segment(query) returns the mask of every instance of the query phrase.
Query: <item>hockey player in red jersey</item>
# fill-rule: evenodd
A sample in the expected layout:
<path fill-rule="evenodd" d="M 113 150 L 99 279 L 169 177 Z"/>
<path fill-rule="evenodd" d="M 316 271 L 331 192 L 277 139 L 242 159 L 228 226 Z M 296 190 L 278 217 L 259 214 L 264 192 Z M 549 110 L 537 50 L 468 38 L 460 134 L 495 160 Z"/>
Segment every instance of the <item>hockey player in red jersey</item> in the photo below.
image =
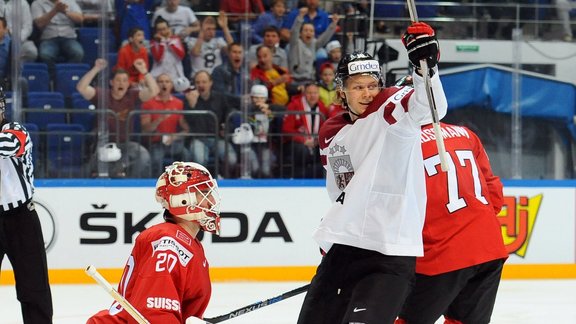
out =
<path fill-rule="evenodd" d="M 408 294 L 415 272 L 416 256 L 423 256 L 422 230 L 424 222 L 426 194 L 420 137 L 420 127 L 432 121 L 423 78 L 419 69 L 414 69 L 414 87 L 392 87 L 382 89 L 383 83 L 380 63 L 366 53 L 355 52 L 344 56 L 338 65 L 336 77 L 338 97 L 346 110 L 325 121 L 319 132 L 321 159 L 327 173 L 326 186 L 332 204 L 313 237 L 326 253 L 313 279 L 301 309 L 297 324 L 322 324 L 365 323 L 389 324 L 394 322 Z M 413 23 L 403 37 L 410 61 L 418 67 L 421 59 L 426 59 L 432 73 L 431 84 L 440 118 L 445 115 L 447 107 L 446 99 L 437 71 L 439 52 L 434 30 L 425 23 Z"/>
<path fill-rule="evenodd" d="M 200 164 L 188 162 L 173 162 L 159 178 L 156 185 L 156 199 L 164 208 L 164 217 L 166 222 L 151 227 L 142 232 L 137 238 L 117 290 L 151 323 L 185 323 L 188 317 L 202 318 L 211 296 L 211 287 L 208 263 L 205 257 L 203 248 L 196 236 L 200 230 L 218 234 L 220 226 L 219 206 L 220 202 L 217 184 L 207 169 Z M 116 323 L 137 323 L 134 319 L 116 302 L 107 310 L 101 311 L 89 319 L 87 324 Z"/>
<path fill-rule="evenodd" d="M 428 198 L 425 224 L 423 232 L 424 246 L 424 257 L 416 259 L 416 283 L 404 306 L 397 324 L 433 324 L 443 314 L 446 324 L 489 323 L 495 301 L 503 265 L 508 255 L 503 242 L 500 226 L 496 216 L 503 204 L 502 182 L 492 172 L 489 161 L 482 144 L 477 135 L 465 127 L 441 123 L 441 127 L 448 158 L 449 168 L 448 172 L 440 172 L 440 162 L 431 125 L 423 126 L 421 134 L 421 138 Z"/>

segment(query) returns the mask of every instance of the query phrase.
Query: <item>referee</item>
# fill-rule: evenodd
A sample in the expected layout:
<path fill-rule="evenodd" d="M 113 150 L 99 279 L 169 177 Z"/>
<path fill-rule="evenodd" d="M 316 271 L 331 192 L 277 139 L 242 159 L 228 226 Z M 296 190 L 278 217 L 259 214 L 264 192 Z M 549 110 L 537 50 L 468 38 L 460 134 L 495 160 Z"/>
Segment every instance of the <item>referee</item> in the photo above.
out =
<path fill-rule="evenodd" d="M 23 319 L 24 324 L 35 324 L 52 323 L 53 307 L 48 277 L 46 256 L 40 222 L 32 198 L 34 189 L 33 184 L 32 144 L 29 134 L 21 124 L 7 121 L 4 117 L 6 102 L 4 91 L 0 86 L 0 267 L 5 254 L 11 263 L 15 276 L 17 297 L 21 304 Z"/>

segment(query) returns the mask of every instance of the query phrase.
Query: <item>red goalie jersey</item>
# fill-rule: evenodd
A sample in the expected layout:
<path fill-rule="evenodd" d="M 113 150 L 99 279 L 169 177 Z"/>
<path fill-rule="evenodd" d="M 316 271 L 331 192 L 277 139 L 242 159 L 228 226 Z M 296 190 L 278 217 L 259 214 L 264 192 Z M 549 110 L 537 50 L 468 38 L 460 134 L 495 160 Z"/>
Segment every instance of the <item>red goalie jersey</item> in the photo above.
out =
<path fill-rule="evenodd" d="M 417 259 L 416 273 L 427 275 L 434 275 L 464 268 L 496 259 L 508 258 L 503 241 L 499 222 L 496 216 L 503 204 L 502 184 L 499 178 L 493 174 L 485 151 L 478 137 L 466 127 L 451 125 L 442 123 L 441 127 L 448 156 L 449 171 L 442 172 L 432 125 L 422 126 L 421 139 L 426 179 L 427 195 L 426 217 L 423 231 L 424 257 Z"/>
<path fill-rule="evenodd" d="M 134 247 L 124 270 L 118 290 L 150 323 L 185 323 L 186 319 L 191 316 L 201 318 L 208 304 L 211 293 L 211 286 L 209 276 L 209 268 L 200 242 L 188 234 L 178 225 L 168 222 L 156 225 L 144 231 L 137 237 Z M 138 323 L 116 302 L 107 310 L 101 311 L 88 320 L 87 324 L 116 323 Z"/>

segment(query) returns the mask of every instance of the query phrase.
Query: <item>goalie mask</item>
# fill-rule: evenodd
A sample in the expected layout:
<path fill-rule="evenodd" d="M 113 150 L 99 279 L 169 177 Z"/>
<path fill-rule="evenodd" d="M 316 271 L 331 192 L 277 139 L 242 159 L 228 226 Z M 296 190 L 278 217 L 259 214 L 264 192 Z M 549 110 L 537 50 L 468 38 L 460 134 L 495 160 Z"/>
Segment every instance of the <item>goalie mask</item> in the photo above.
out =
<path fill-rule="evenodd" d="M 156 200 L 175 217 L 198 223 L 203 231 L 213 233 L 218 235 L 220 230 L 220 218 L 219 213 L 220 199 L 217 184 L 207 169 L 200 164 L 189 162 L 175 162 L 167 167 L 165 171 L 159 178 L 156 185 Z"/>

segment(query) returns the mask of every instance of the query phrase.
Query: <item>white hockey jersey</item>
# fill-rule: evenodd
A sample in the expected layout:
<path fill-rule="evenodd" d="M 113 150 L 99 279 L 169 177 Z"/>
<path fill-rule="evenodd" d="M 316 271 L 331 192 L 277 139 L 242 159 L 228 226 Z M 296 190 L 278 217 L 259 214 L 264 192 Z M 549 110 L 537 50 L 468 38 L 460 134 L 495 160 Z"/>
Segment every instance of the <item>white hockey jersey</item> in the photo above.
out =
<path fill-rule="evenodd" d="M 426 94 L 423 77 L 413 74 L 414 87 L 392 87 L 383 89 L 359 118 L 352 123 L 347 113 L 340 113 L 325 122 L 319 132 L 319 142 L 322 162 L 327 172 L 326 186 L 332 205 L 313 237 L 326 252 L 336 243 L 376 251 L 386 255 L 423 256 L 422 231 L 426 207 L 426 193 L 420 137 L 421 126 L 431 122 L 431 115 Z M 439 118 L 446 114 L 447 102 L 438 74 L 436 72 L 431 81 Z"/>

